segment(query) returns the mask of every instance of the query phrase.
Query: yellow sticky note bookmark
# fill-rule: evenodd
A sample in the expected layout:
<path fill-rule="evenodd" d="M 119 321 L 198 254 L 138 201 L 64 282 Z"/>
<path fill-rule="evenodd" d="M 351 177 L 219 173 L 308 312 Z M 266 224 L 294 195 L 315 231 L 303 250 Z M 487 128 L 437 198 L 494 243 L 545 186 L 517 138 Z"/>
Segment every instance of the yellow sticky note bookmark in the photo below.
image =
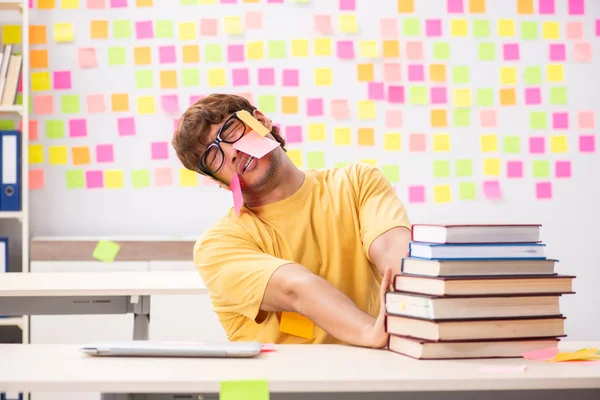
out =
<path fill-rule="evenodd" d="M 100 261 L 107 262 L 113 262 L 117 256 L 119 252 L 121 247 L 119 243 L 108 240 L 99 240 L 93 252 L 92 257 Z"/>
<path fill-rule="evenodd" d="M 264 137 L 269 133 L 268 129 L 252 116 L 247 110 L 242 110 L 237 113 L 238 117 L 248 126 L 253 130 L 259 134 Z"/>
<path fill-rule="evenodd" d="M 293 312 L 282 312 L 279 330 L 284 333 L 287 333 L 292 335 L 310 339 L 314 338 L 314 324 L 311 320 L 304 316 L 300 314 Z"/>

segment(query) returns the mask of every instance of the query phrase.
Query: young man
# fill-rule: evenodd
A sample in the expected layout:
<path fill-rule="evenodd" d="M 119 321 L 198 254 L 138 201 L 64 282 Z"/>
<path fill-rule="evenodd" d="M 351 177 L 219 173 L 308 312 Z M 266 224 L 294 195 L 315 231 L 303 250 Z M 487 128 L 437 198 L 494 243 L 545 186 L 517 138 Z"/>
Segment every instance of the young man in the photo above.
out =
<path fill-rule="evenodd" d="M 271 343 L 338 343 L 377 348 L 386 347 L 384 293 L 389 287 L 392 275 L 398 273 L 400 260 L 407 253 L 411 226 L 405 208 L 380 170 L 367 164 L 354 164 L 338 169 L 300 171 L 285 152 L 285 142 L 269 119 L 242 97 L 224 94 L 213 94 L 198 101 L 183 114 L 171 144 L 185 168 L 211 177 L 223 187 L 228 187 L 234 174 L 238 174 L 244 202 L 239 217 L 233 209 L 200 237 L 194 249 L 194 263 L 207 287 L 216 312 L 229 340 Z M 271 132 L 266 136 L 281 144 L 259 160 L 235 149 L 233 144 L 251 130 L 236 113 L 244 109 Z M 311 334 L 290 332 L 289 328 L 281 329 L 284 318 L 314 323 Z"/>

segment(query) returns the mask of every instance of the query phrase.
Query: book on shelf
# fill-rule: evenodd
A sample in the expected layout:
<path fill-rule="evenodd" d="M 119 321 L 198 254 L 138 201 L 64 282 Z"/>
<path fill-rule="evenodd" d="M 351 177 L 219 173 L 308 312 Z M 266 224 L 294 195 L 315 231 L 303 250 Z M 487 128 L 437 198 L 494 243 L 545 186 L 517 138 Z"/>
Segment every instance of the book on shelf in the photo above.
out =
<path fill-rule="evenodd" d="M 466 224 L 462 225 L 458 224 L 414 224 L 412 228 L 412 240 L 416 242 L 441 243 L 535 243 L 540 241 L 540 232 L 541 224 L 474 224 L 470 225 Z"/>
<path fill-rule="evenodd" d="M 13 45 L 9 44 L 5 44 L 0 55 L 0 106 L 10 106 L 16 104 L 19 82 L 22 72 L 23 58 L 22 54 L 17 53 L 13 51 Z"/>

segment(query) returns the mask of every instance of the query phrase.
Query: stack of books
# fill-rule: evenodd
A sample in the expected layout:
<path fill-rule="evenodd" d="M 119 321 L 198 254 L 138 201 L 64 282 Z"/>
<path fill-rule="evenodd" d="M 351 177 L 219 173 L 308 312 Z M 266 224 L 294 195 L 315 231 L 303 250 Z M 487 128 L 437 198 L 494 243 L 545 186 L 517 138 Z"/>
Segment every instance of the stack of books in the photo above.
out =
<path fill-rule="evenodd" d="M 545 257 L 545 244 L 540 241 L 540 225 L 434 225 L 420 224 L 413 227 L 409 256 L 401 260 L 401 273 L 393 277 L 392 289 L 386 293 L 386 328 L 389 335 L 388 350 L 419 359 L 506 358 L 521 357 L 524 352 L 556 347 L 561 337 L 565 337 L 565 316 L 560 312 L 560 295 L 574 293 L 572 286 L 574 276 L 557 274 L 555 268 L 558 260 Z"/>

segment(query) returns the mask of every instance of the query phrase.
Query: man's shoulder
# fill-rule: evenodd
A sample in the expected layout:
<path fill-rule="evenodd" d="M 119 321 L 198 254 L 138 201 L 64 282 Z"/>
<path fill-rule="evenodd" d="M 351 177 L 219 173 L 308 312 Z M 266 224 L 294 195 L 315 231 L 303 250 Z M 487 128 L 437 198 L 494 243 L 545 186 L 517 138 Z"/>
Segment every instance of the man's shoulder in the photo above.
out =
<path fill-rule="evenodd" d="M 379 168 L 368 163 L 358 162 L 356 163 L 350 163 L 343 166 L 320 170 L 314 172 L 315 176 L 325 183 L 344 182 L 349 182 L 352 184 L 356 184 L 358 180 L 360 180 L 363 175 L 373 170 L 377 170 Z"/>
<path fill-rule="evenodd" d="M 195 248 L 196 249 L 202 246 L 208 245 L 234 239 L 243 239 L 249 236 L 241 221 L 236 216 L 234 211 L 221 217 L 212 225 L 203 232 L 196 241 Z"/>

